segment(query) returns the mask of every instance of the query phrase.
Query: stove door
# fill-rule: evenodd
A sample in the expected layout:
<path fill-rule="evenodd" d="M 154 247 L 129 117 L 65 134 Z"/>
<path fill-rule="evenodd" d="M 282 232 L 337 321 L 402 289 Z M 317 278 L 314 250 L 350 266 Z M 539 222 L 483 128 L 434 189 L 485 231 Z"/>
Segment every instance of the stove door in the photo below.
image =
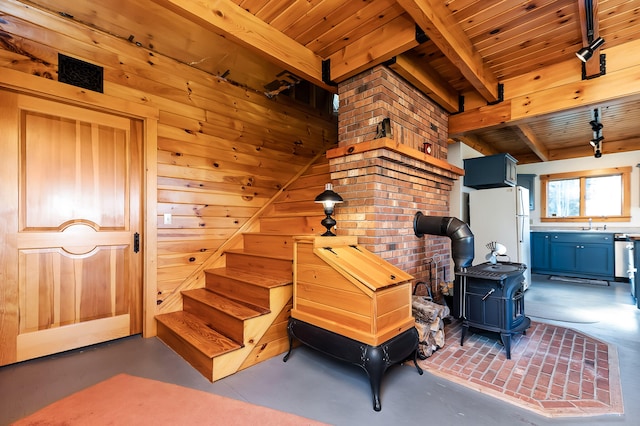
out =
<path fill-rule="evenodd" d="M 501 288 L 498 281 L 487 280 L 474 278 L 467 280 L 465 296 L 465 303 L 464 316 L 471 326 L 477 325 L 485 329 L 495 328 L 497 331 L 504 328 L 504 309 Z"/>

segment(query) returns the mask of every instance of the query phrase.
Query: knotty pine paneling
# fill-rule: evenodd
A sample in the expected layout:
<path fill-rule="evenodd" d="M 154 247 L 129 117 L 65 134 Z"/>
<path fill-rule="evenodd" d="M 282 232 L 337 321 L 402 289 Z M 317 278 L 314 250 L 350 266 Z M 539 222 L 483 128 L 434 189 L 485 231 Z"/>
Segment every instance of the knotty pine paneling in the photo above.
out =
<path fill-rule="evenodd" d="M 47 9 L 71 14 L 77 20 L 110 34 L 118 34 L 125 38 L 132 37 L 132 43 L 136 43 L 210 73 L 221 73 L 228 69 L 234 69 L 230 77 L 254 87 L 281 71 L 280 67 L 263 63 L 257 66 L 255 58 L 223 37 L 215 36 L 216 40 L 212 40 L 212 34 L 205 28 L 192 22 L 177 14 L 168 11 L 156 2 L 148 1 L 115 0 L 96 2 L 76 1 L 60 2 L 60 0 L 35 0 L 37 4 Z M 172 30 L 178 28 L 181 36 L 176 37 Z M 210 47 L 214 42 L 217 48 Z"/>
<path fill-rule="evenodd" d="M 104 92 L 108 95 L 159 108 L 157 177 L 158 181 L 158 297 L 160 301 L 169 295 L 282 188 L 300 170 L 317 154 L 337 142 L 336 126 L 333 118 L 281 98 L 270 100 L 261 92 L 236 86 L 217 77 L 119 38 L 66 18 L 31 7 L 24 7 L 18 0 L 9 0 L 0 4 L 2 40 L 0 44 L 0 66 L 50 79 L 57 79 L 57 56 L 59 52 L 104 67 Z M 172 224 L 164 225 L 164 213 L 172 214 Z"/>

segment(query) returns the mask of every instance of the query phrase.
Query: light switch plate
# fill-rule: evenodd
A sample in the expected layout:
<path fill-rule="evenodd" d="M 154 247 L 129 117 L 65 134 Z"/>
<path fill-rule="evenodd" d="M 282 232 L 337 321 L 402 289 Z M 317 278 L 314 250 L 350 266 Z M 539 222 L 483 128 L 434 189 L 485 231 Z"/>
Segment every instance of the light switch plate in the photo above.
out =
<path fill-rule="evenodd" d="M 165 213 L 164 216 L 164 224 L 167 225 L 172 224 L 172 215 L 169 213 Z"/>

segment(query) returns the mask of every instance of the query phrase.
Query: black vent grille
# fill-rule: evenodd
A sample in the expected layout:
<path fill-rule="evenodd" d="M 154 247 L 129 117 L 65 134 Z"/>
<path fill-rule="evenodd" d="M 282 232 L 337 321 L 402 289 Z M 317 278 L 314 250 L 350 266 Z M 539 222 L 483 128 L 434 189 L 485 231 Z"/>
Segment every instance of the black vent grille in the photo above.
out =
<path fill-rule="evenodd" d="M 58 53 L 58 81 L 97 92 L 103 93 L 103 67 L 88 63 L 81 60 Z"/>

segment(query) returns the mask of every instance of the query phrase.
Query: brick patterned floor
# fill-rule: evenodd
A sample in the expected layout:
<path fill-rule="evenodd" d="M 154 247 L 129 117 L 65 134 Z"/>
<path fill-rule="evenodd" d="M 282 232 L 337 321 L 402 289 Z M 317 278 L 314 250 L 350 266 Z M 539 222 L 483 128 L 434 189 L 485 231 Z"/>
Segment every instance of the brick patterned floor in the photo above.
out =
<path fill-rule="evenodd" d="M 623 414 L 623 407 L 620 383 L 617 352 L 615 347 L 574 330 L 543 323 L 533 322 L 525 335 L 513 336 L 511 344 L 511 359 L 507 360 L 506 353 L 497 334 L 471 329 L 465 337 L 464 346 L 460 346 L 461 322 L 457 320 L 445 327 L 446 339 L 445 347 L 438 350 L 428 359 L 420 361 L 420 367 L 433 374 L 537 412 L 548 417 L 577 416 L 588 416 L 606 414 Z"/>

